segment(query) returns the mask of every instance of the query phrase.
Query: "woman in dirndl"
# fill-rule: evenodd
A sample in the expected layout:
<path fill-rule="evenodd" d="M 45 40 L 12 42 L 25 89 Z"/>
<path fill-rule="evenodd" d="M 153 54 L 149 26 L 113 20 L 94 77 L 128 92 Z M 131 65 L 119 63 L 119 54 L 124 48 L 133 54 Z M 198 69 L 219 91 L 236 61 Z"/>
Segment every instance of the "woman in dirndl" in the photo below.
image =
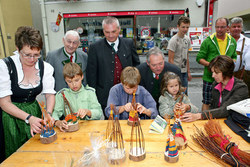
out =
<path fill-rule="evenodd" d="M 55 102 L 55 96 L 53 72 L 54 70 L 52 66 L 47 63 L 42 61 L 40 53 L 43 46 L 42 38 L 39 31 L 31 27 L 23 26 L 18 28 L 15 34 L 15 43 L 17 51 L 12 56 L 0 60 L 0 106 L 2 110 L 2 122 L 4 134 L 5 146 L 5 156 L 6 158 L 13 153 L 30 138 L 36 133 L 40 133 L 44 123 L 41 117 L 41 110 L 37 101 L 36 98 L 40 93 L 44 94 L 46 99 L 46 108 L 48 113 L 45 116 L 45 121 L 50 120 L 54 123 L 54 119 L 51 116 Z"/>

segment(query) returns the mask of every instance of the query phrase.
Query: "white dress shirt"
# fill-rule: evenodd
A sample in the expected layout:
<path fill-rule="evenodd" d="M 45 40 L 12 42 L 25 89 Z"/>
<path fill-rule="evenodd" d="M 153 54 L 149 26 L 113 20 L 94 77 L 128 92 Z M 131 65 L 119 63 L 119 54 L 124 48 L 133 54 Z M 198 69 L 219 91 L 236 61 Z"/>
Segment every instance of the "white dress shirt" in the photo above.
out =
<path fill-rule="evenodd" d="M 245 66 L 245 70 L 250 70 L 250 39 L 241 34 L 240 33 L 240 37 L 237 42 L 237 46 L 236 51 L 242 52 L 241 51 L 242 46 L 243 38 L 245 38 L 245 42 L 243 52 L 242 58 L 243 62 L 242 63 L 241 68 L 242 70 L 243 66 Z M 236 60 L 234 71 L 238 71 L 239 70 L 240 62 L 240 55 L 237 55 L 237 62 Z"/>
<path fill-rule="evenodd" d="M 13 94 L 11 90 L 11 82 L 9 73 L 8 68 L 5 62 L 1 59 L 0 62 L 0 98 L 8 96 Z M 55 81 L 53 75 L 54 70 L 52 66 L 46 62 L 44 62 L 44 73 L 42 83 L 43 81 L 43 89 L 41 93 L 48 93 L 55 94 L 54 85 Z M 35 88 L 35 87 L 39 86 L 40 82 L 35 85 L 30 85 L 32 84 L 26 85 L 28 86 L 20 84 L 22 81 L 24 77 L 24 74 L 22 69 L 22 65 L 20 61 L 20 55 L 17 53 L 19 52 L 13 52 L 16 54 L 10 57 L 14 62 L 16 67 L 18 79 L 18 83 L 20 88 L 25 89 Z M 38 69 L 39 69 L 38 61 L 35 65 L 35 68 Z M 40 75 L 40 73 L 37 74 Z"/>

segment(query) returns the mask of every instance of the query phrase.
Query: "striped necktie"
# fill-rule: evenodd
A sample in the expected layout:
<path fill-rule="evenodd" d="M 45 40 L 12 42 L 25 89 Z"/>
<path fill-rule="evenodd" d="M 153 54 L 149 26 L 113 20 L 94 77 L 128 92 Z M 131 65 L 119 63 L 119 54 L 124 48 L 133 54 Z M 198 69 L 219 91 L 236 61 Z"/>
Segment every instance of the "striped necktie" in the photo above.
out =
<path fill-rule="evenodd" d="M 112 49 L 115 53 L 116 52 L 114 48 L 115 44 L 116 43 L 111 43 Z"/>

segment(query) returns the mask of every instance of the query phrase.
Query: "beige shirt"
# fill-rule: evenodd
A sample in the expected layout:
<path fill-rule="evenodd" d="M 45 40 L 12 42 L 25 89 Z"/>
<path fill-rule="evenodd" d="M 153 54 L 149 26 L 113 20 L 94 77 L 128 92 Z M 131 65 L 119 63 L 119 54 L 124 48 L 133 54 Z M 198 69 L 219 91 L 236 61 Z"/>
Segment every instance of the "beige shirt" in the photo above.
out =
<path fill-rule="evenodd" d="M 168 47 L 167 49 L 173 51 L 175 53 L 174 58 L 174 64 L 178 66 L 181 70 L 182 73 L 186 73 L 187 71 L 187 57 L 189 48 L 191 48 L 191 44 L 190 39 L 186 34 L 183 38 L 181 38 L 176 34 L 171 38 L 169 42 Z"/>

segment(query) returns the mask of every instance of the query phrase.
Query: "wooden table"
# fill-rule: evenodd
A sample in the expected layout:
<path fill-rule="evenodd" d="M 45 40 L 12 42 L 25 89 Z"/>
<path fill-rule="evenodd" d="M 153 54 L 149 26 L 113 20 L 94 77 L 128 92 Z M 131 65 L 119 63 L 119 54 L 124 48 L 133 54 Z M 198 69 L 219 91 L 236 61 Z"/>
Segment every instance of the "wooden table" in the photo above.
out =
<path fill-rule="evenodd" d="M 102 120 L 98 121 L 80 121 L 80 128 L 77 132 L 67 133 L 61 132 L 56 128 L 58 139 L 50 144 L 44 144 L 40 143 L 39 136 L 38 134 L 29 140 L 12 155 L 1 164 L 0 166 L 15 166 L 25 167 L 29 166 L 36 167 L 53 166 L 60 167 L 65 166 L 69 167 L 73 158 L 75 162 L 82 156 L 84 147 L 90 146 L 90 135 L 93 131 L 96 134 L 105 134 L 106 127 L 108 122 Z M 185 149 L 179 151 L 179 160 L 177 163 L 171 164 L 164 160 L 164 153 L 167 135 L 167 130 L 162 134 L 153 134 L 149 133 L 149 127 L 153 120 L 142 120 L 141 123 L 145 139 L 146 159 L 140 162 L 136 162 L 129 160 L 128 155 L 131 127 L 127 125 L 127 121 L 125 120 L 120 121 L 120 122 L 125 142 L 126 156 L 126 161 L 121 166 L 143 167 L 148 166 L 169 166 L 167 165 L 176 166 L 195 166 L 199 165 L 206 166 L 221 166 L 214 162 L 215 159 L 209 155 L 192 141 L 190 136 L 194 133 L 194 123 L 199 128 L 203 128 L 203 125 L 208 121 L 197 121 L 193 123 L 182 123 L 183 128 L 190 147 L 197 151 L 196 153 L 188 147 Z M 250 152 L 250 144 L 249 144 L 229 129 L 223 120 L 218 120 L 220 123 L 224 132 L 232 137 L 231 141 L 239 145 L 239 149 Z M 208 157 L 211 161 L 205 158 L 204 156 Z"/>

